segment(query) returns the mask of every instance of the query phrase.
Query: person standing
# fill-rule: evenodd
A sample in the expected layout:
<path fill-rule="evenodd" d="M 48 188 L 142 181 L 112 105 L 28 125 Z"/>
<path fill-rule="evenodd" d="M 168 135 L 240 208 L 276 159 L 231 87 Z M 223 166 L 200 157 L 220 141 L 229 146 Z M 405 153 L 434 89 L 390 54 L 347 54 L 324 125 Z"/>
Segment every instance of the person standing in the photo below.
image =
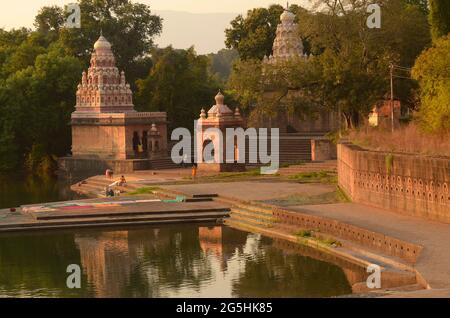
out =
<path fill-rule="evenodd" d="M 194 163 L 192 167 L 192 179 L 195 180 L 197 175 L 197 170 L 198 166 L 197 168 L 197 163 Z"/>
<path fill-rule="evenodd" d="M 185 153 L 183 156 L 182 163 L 182 167 L 185 168 L 187 167 L 188 159 L 188 155 Z"/>
<path fill-rule="evenodd" d="M 107 169 L 105 173 L 105 177 L 111 179 L 113 178 L 113 170 L 109 169 Z"/>

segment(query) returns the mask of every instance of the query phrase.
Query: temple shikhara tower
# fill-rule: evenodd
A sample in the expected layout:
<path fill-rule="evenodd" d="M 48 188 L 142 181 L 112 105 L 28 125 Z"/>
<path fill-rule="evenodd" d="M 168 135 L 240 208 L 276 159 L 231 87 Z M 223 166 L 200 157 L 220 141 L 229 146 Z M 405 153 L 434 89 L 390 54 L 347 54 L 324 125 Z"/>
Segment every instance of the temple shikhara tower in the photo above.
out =
<path fill-rule="evenodd" d="M 273 55 L 264 58 L 264 62 L 270 64 L 275 64 L 280 62 L 287 61 L 295 57 L 302 57 L 306 58 L 306 55 L 304 53 L 304 47 L 301 39 L 298 34 L 298 25 L 295 21 L 295 16 L 291 11 L 285 10 L 280 17 L 280 23 L 277 27 L 276 33 L 276 37 L 273 44 Z"/>
<path fill-rule="evenodd" d="M 127 172 L 140 169 L 150 168 L 152 159 L 167 157 L 167 117 L 165 112 L 137 112 L 134 108 L 130 86 L 126 81 L 125 72 L 117 69 L 115 58 L 110 44 L 102 34 L 95 44 L 88 71 L 82 73 L 81 81 L 76 94 L 76 110 L 71 115 L 72 137 L 72 157 L 61 158 L 60 163 L 63 170 L 82 172 L 99 172 L 109 167 L 117 172 Z"/>
<path fill-rule="evenodd" d="M 310 58 L 304 51 L 304 46 L 299 33 L 299 27 L 294 14 L 286 8 L 280 17 L 280 22 L 277 27 L 276 33 L 276 37 L 273 44 L 272 55 L 264 57 L 263 62 L 263 69 L 266 75 L 275 68 L 276 72 L 280 72 L 287 65 L 287 62 L 298 60 L 307 62 Z M 338 130 L 338 121 L 337 114 L 324 110 L 317 110 L 316 114 L 307 118 L 301 118 L 294 114 L 289 113 L 281 109 L 275 117 L 270 117 L 260 114 L 257 125 L 261 127 L 275 128 L 279 128 L 281 133 L 307 133 L 316 136 L 320 136 L 334 130 Z M 294 90 L 290 90 L 286 97 L 293 96 L 297 98 L 301 98 L 300 92 Z M 269 91 L 264 93 L 267 99 L 273 98 L 273 92 Z M 280 66 L 280 68 L 275 67 Z"/>

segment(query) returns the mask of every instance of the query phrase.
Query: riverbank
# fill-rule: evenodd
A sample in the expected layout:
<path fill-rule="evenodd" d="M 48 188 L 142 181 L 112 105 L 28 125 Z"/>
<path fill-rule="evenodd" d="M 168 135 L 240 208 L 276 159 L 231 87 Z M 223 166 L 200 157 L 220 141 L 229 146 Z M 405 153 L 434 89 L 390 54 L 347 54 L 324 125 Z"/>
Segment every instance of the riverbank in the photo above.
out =
<path fill-rule="evenodd" d="M 424 288 L 431 294 L 450 296 L 450 256 L 446 249 L 450 242 L 450 225 L 420 219 L 348 202 L 338 196 L 329 196 L 339 192 L 328 177 L 322 184 L 310 178 L 313 174 L 308 174 L 308 178 L 299 178 L 300 173 L 305 173 L 305 165 L 280 169 L 280 175 L 268 178 L 241 178 L 234 176 L 229 180 L 209 178 L 201 178 L 193 182 L 188 180 L 190 170 L 180 169 L 150 173 L 127 175 L 128 188 L 124 190 L 132 193 L 146 188 L 150 194 L 146 198 L 174 198 L 180 195 L 187 197 L 210 195 L 216 195 L 215 204 L 221 204 L 231 209 L 231 217 L 225 221 L 228 226 L 261 234 L 288 242 L 297 246 L 312 246 L 320 255 L 324 255 L 337 262 L 348 262 L 360 269 L 359 276 L 351 277 L 353 292 L 358 293 L 362 292 L 377 296 L 400 295 Z M 365 286 L 365 280 L 368 275 L 365 270 L 369 264 L 376 264 L 382 267 L 384 289 L 370 292 Z M 106 179 L 103 175 L 93 178 L 99 180 Z M 324 173 L 316 173 L 320 177 Z M 130 217 L 130 224 L 134 224 Z"/>
<path fill-rule="evenodd" d="M 309 226 L 302 225 L 291 220 L 285 221 L 294 225 L 290 235 L 303 228 L 314 230 L 318 228 L 321 219 L 331 222 L 338 222 L 341 226 L 348 225 L 347 233 L 355 231 L 355 235 L 344 235 L 345 233 L 333 232 L 332 236 L 341 241 L 347 241 L 353 244 L 362 251 L 366 251 L 397 262 L 402 251 L 407 252 L 408 247 L 412 252 L 413 248 L 409 244 L 417 247 L 419 251 L 416 258 L 404 257 L 403 264 L 418 272 L 418 282 L 426 288 L 441 289 L 450 289 L 450 253 L 448 253 L 448 247 L 450 243 L 450 226 L 446 224 L 403 215 L 381 209 L 353 203 L 337 203 L 333 204 L 300 205 L 281 208 L 291 214 L 292 218 L 300 217 L 320 219 L 313 225 L 312 220 Z M 242 196 L 236 197 L 239 188 L 236 183 L 230 184 L 221 183 L 213 185 L 196 185 L 192 187 L 182 185 L 166 186 L 167 189 L 180 193 L 192 194 L 207 188 L 218 191 L 219 197 L 227 197 L 242 201 Z M 260 200 L 266 196 L 270 196 L 271 190 L 283 188 L 282 184 L 258 182 L 251 187 L 247 186 L 245 197 L 250 199 L 243 201 L 250 206 L 257 207 L 256 212 L 262 211 Z M 377 233 L 383 238 L 382 245 L 397 245 L 397 249 L 376 248 L 379 243 Z M 264 209 L 270 211 L 272 218 L 281 207 L 263 205 Z M 358 236 L 355 228 L 367 231 Z M 255 215 L 250 214 L 249 218 L 254 217 L 255 223 L 259 220 Z M 276 222 L 268 226 L 276 227 L 281 222 Z M 232 208 L 231 222 L 236 211 Z M 323 228 L 318 233 L 330 232 Z M 311 185 L 301 184 L 304 188 Z M 391 243 L 388 238 L 394 239 Z M 398 251 L 398 255 L 392 255 Z M 404 242 L 403 246 L 400 241 Z"/>

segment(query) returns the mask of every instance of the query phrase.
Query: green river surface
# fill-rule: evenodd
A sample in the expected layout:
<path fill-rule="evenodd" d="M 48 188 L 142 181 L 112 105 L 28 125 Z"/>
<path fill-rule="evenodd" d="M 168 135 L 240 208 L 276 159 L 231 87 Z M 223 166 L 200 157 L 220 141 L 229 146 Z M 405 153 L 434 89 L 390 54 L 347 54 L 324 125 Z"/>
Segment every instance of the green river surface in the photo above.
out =
<path fill-rule="evenodd" d="M 308 256 L 286 247 L 285 243 L 256 234 L 240 231 L 224 226 L 190 224 L 141 227 L 58 231 L 0 234 L 0 297 L 327 297 L 351 294 L 351 286 L 342 268 L 336 265 Z M 28 179 L 19 182 L 3 181 L 0 190 L 0 209 L 26 204 L 69 199 L 74 197 L 67 187 L 52 180 Z M 71 289 L 67 287 L 67 267 L 72 264 L 78 265 L 81 270 L 81 289 Z"/>
<path fill-rule="evenodd" d="M 280 247 L 279 242 L 257 234 L 249 233 L 222 226 L 209 227 L 196 224 L 185 224 L 125 229 L 80 230 L 57 232 L 44 232 L 24 234 L 0 234 L 0 297 L 215 297 L 326 297 L 350 294 L 351 288 L 342 269 L 335 265 L 298 254 Z M 68 276 L 67 267 L 72 264 L 79 265 L 81 270 L 81 289 L 69 289 L 66 284 Z"/>
<path fill-rule="evenodd" d="M 10 176 L 0 176 L 0 209 L 15 207 L 22 205 L 47 202 L 54 202 L 75 199 L 80 197 L 71 191 L 69 183 L 62 181 L 58 181 L 57 178 L 51 177 L 39 177 L 16 175 L 12 175 Z"/>

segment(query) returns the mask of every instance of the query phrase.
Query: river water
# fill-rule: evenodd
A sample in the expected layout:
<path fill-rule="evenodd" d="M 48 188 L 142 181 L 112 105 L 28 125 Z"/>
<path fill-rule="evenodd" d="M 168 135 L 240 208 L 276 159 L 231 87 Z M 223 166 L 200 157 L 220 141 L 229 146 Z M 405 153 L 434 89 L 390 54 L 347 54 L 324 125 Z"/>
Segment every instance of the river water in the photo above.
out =
<path fill-rule="evenodd" d="M 291 251 L 278 241 L 258 235 L 220 226 L 211 227 L 192 224 L 155 226 L 126 229 L 78 230 L 58 232 L 42 232 L 26 234 L 0 234 L 0 297 L 20 296 L 25 297 L 329 297 L 351 293 L 351 287 L 343 270 L 338 266 Z M 69 274 L 65 272 L 70 264 L 79 265 L 81 270 L 81 289 L 69 289 L 65 283 Z"/>
<path fill-rule="evenodd" d="M 70 191 L 69 183 L 57 179 L 52 177 L 39 177 L 16 175 L 9 176 L 0 176 L 0 209 L 15 207 L 22 205 L 46 202 L 50 202 L 61 201 L 79 198 L 79 196 Z"/>

